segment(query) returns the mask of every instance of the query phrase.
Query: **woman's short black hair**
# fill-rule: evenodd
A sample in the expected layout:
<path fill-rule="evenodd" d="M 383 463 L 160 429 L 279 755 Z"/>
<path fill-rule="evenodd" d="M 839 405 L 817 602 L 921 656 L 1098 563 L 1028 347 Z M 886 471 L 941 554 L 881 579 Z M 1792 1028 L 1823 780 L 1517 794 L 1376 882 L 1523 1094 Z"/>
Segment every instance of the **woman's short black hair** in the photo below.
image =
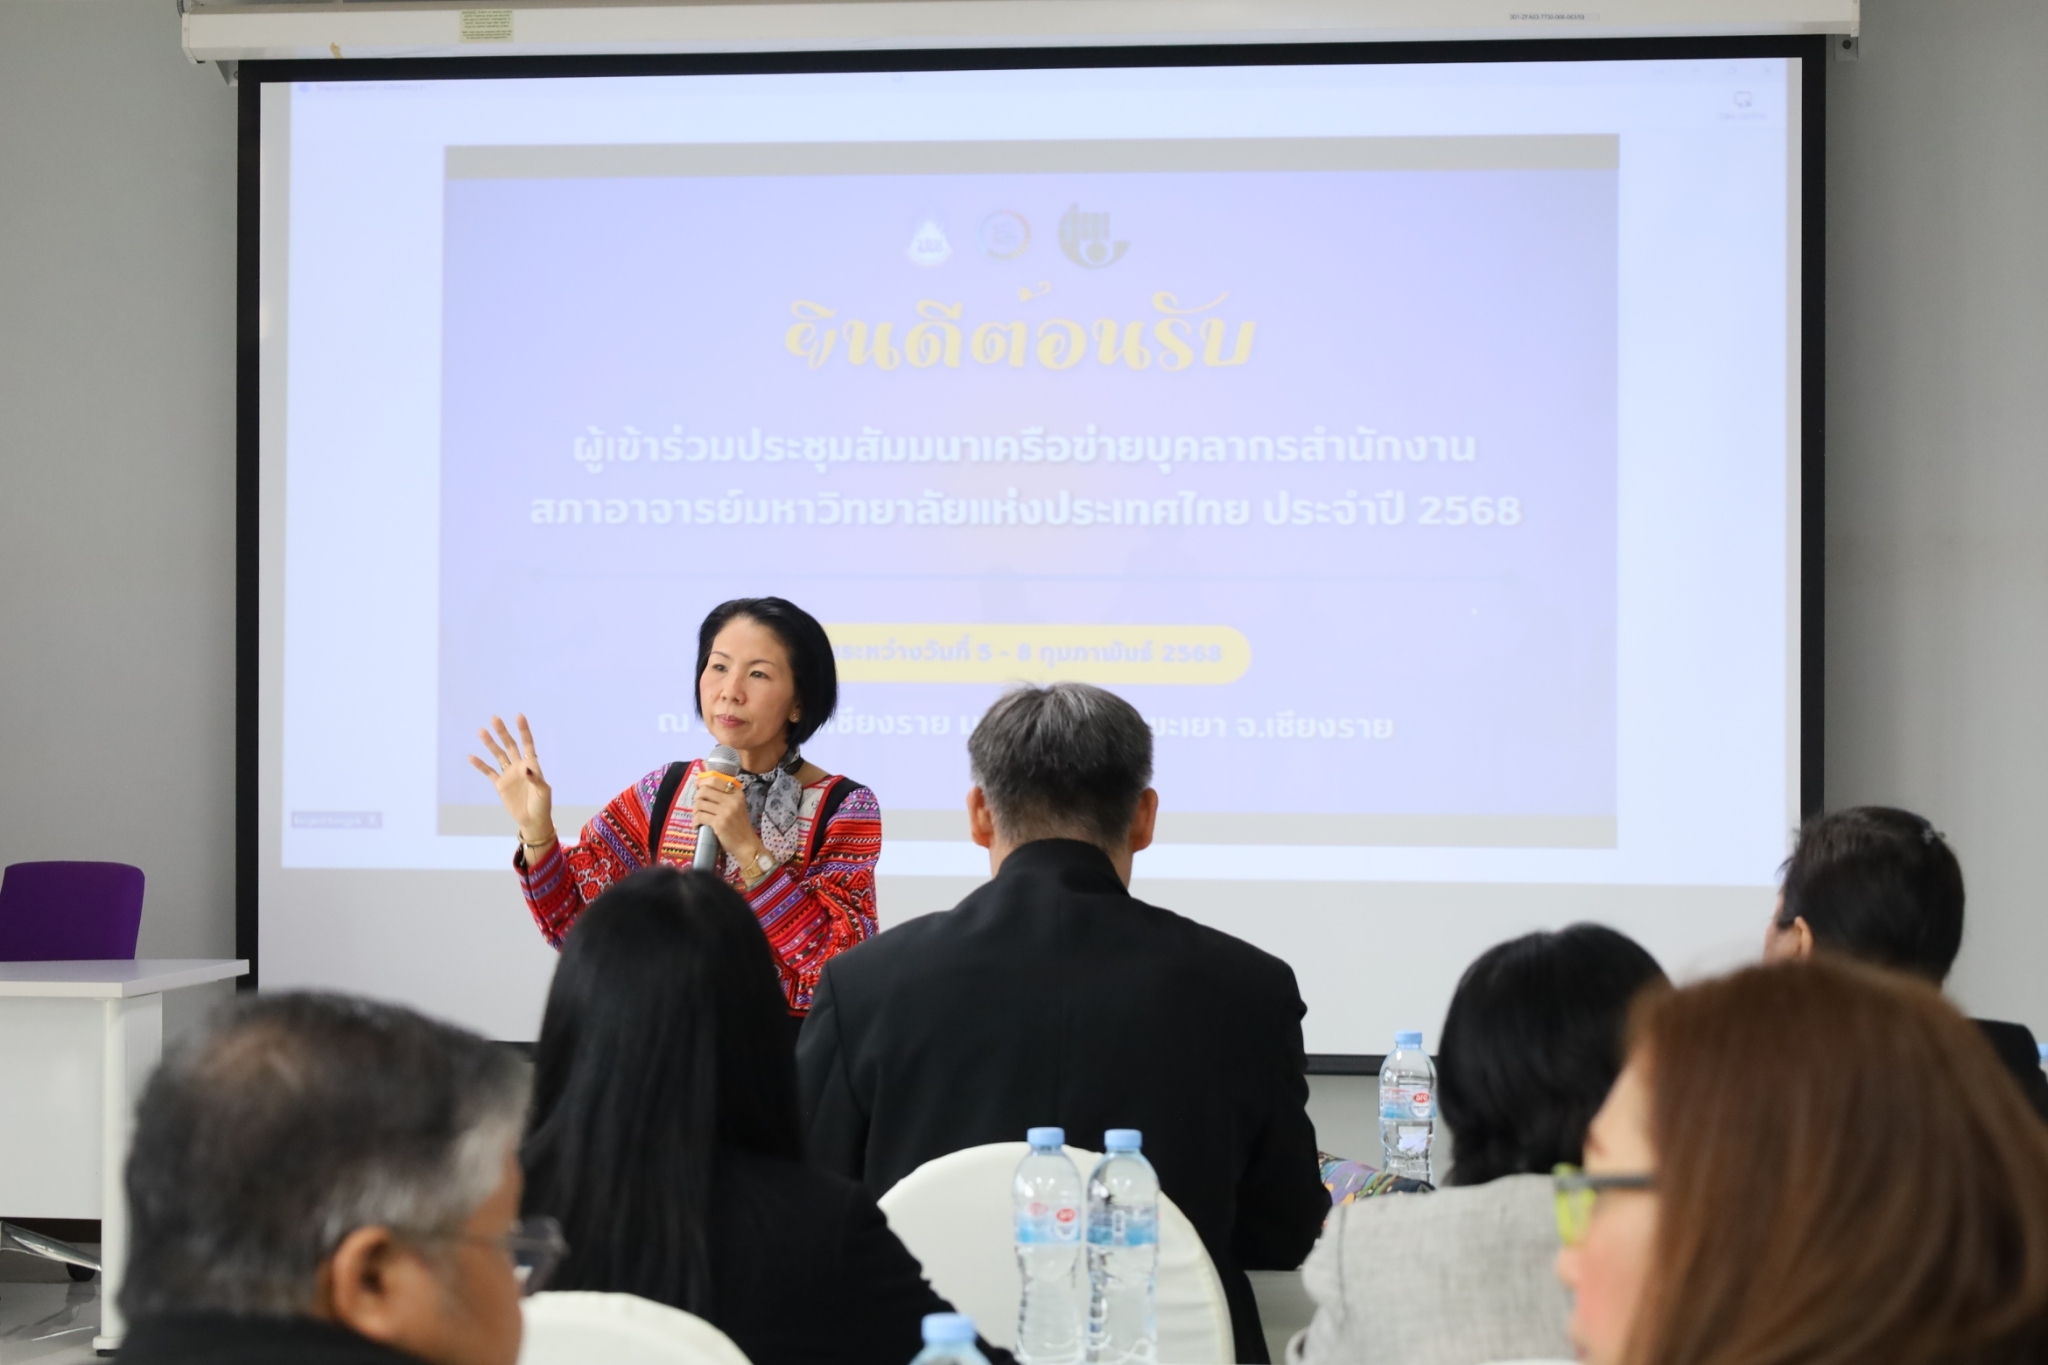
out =
<path fill-rule="evenodd" d="M 1943 836 L 1922 816 L 1897 808 L 1864 805 L 1815 816 L 1803 825 L 1782 874 L 1783 905 L 1776 922 L 1786 929 L 1803 917 L 1819 948 L 1890 968 L 1910 972 L 1938 983 L 1945 979 L 1962 944 L 1965 886 L 1959 862 Z"/>
<path fill-rule="evenodd" d="M 789 1017 L 775 956 L 748 904 L 721 877 L 657 866 L 615 882 L 580 916 L 564 941 L 535 1048 L 533 1102 L 521 1155 L 526 1177 L 523 1211 L 558 1218 L 571 1248 L 551 1283 L 556 1288 L 631 1293 L 705 1315 L 712 1307 L 708 1207 L 717 1153 L 722 1147 L 801 1161 L 802 1141 Z"/>
<path fill-rule="evenodd" d="M 1491 947 L 1470 965 L 1457 985 L 1444 1025 L 1438 1065 L 1438 1100 L 1453 1141 L 1454 1162 L 1449 1184 L 1475 1186 L 1512 1173 L 1548 1173 L 1556 1164 L 1581 1162 L 1586 1130 L 1622 1067 L 1630 1004 L 1645 987 L 1669 984 L 1657 961 L 1631 938 L 1604 926 L 1578 923 L 1561 931 L 1534 933 Z"/>
<path fill-rule="evenodd" d="M 837 701 L 836 661 L 827 633 L 817 620 L 798 606 L 780 597 L 734 598 L 715 607 L 702 622 L 693 685 L 697 715 L 703 720 L 700 686 L 714 641 L 721 630 L 737 616 L 757 621 L 775 633 L 788 653 L 796 690 L 798 718 L 789 728 L 789 743 L 801 746 L 835 713 Z"/>

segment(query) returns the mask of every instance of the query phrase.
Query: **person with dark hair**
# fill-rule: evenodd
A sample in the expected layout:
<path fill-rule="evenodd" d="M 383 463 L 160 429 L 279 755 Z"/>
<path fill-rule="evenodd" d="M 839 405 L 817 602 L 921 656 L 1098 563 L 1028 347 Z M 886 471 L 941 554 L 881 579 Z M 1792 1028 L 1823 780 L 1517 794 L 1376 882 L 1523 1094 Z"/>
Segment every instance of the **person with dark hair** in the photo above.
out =
<path fill-rule="evenodd" d="M 883 1191 L 925 1162 L 965 1147 L 1021 1140 L 1030 1126 L 1060 1124 L 1076 1146 L 1098 1146 L 1107 1128 L 1136 1127 L 1166 1195 L 1190 1218 L 1214 1261 L 1230 1304 L 1238 1361 L 1268 1360 L 1245 1269 L 1299 1266 L 1330 1206 L 1309 1121 L 1301 1020 L 1305 1011 L 1289 966 L 1239 940 L 1133 898 L 1127 890 L 1135 854 L 1150 844 L 1157 812 L 1150 727 L 1129 703 L 1095 686 L 1066 683 L 1014 690 L 992 705 L 968 741 L 974 785 L 967 798 L 971 837 L 989 851 L 992 878 L 951 911 L 909 920 L 828 965 L 797 1049 L 813 1161 Z"/>
<path fill-rule="evenodd" d="M 325 1365 L 515 1365 L 521 1341 L 520 1293 L 538 1288 L 562 1250 L 560 1229 L 545 1220 L 516 1221 L 522 1189 L 516 1151 L 529 1093 L 527 1064 L 510 1049 L 398 1007 L 335 995 L 295 993 L 244 997 L 203 1035 L 172 1048 L 139 1103 L 125 1176 L 131 1239 L 119 1303 L 130 1325 L 119 1352 L 123 1365 L 210 1365 L 223 1361 L 302 1361 Z"/>
<path fill-rule="evenodd" d="M 526 716 L 516 716 L 517 736 L 498 716 L 479 734 L 493 761 L 471 756 L 470 763 L 490 779 L 521 834 L 513 862 L 532 913 L 547 942 L 559 948 L 577 916 L 613 882 L 645 866 L 691 866 L 700 827 L 715 831 L 721 851 L 720 874 L 747 899 L 775 951 L 785 999 L 787 1041 L 808 1011 L 823 964 L 876 931 L 874 873 L 881 846 L 881 816 L 872 790 L 805 760 L 800 747 L 830 718 L 837 705 L 837 670 L 827 632 L 812 616 L 782 598 L 733 599 L 714 608 L 699 627 L 696 710 L 714 740 L 739 752 L 741 772 L 737 780 L 706 772 L 702 759 L 657 767 L 612 800 L 585 825 L 576 845 L 561 845 L 555 830 L 551 790 L 544 777 Z"/>
<path fill-rule="evenodd" d="M 1621 1069 L 1629 1007 L 1644 990 L 1670 984 L 1654 957 L 1631 938 L 1606 926 L 1582 923 L 1554 932 L 1537 932 L 1496 945 L 1471 962 L 1454 991 L 1445 1020 L 1438 1059 L 1438 1108 L 1455 1144 L 1450 1186 L 1478 1186 L 1509 1176 L 1546 1176 L 1556 1164 L 1580 1162 L 1586 1129 Z"/>
<path fill-rule="evenodd" d="M 1572 1295 L 1571 1335 L 1584 1365 L 2032 1365 L 2048 1358 L 2048 1130 L 2032 1121 L 1984 1038 L 1927 983 L 1828 954 L 1807 962 L 1776 962 L 1645 998 L 1638 1004 L 1626 1066 L 1588 1132 L 1583 1172 L 1565 1167 L 1555 1178 L 1561 1280 Z"/>
<path fill-rule="evenodd" d="M 1925 817 L 1897 808 L 1862 806 L 1817 815 L 1804 823 L 1782 872 L 1781 893 L 1765 938 L 1766 959 L 1803 958 L 1818 952 L 1838 954 L 1921 977 L 1939 986 L 1946 980 L 1963 941 L 1965 892 L 1961 866 L 1946 838 Z M 2048 1119 L 2048 1076 L 2044 1076 L 2034 1035 L 2025 1024 L 1979 1019 L 1977 1023 L 2038 1114 Z"/>
<path fill-rule="evenodd" d="M 1317 1308 L 1312 1324 L 1289 1345 L 1291 1365 L 1468 1365 L 1488 1361 L 1568 1357 L 1568 1303 L 1551 1270 L 1557 1245 L 1550 1173 L 1560 1163 L 1579 1163 L 1587 1127 L 1622 1067 L 1630 1005 L 1644 991 L 1669 985 L 1655 959 L 1635 941 L 1607 927 L 1580 923 L 1558 932 L 1536 932 L 1492 947 L 1467 967 L 1450 1002 L 1438 1057 L 1437 1101 L 1455 1152 L 1448 1188 L 1429 1195 L 1364 1199 L 1335 1210 L 1302 1273 Z"/>
<path fill-rule="evenodd" d="M 859 1183 L 804 1166 L 793 1058 L 777 1022 L 786 1009 L 773 954 L 746 902 L 729 885 L 707 873 L 658 868 L 631 874 L 605 891 L 567 933 L 548 998 L 535 1055 L 535 1095 L 523 1152 L 526 1212 L 553 1217 L 565 1228 L 570 1250 L 553 1278 L 554 1287 L 629 1293 L 682 1308 L 717 1325 L 755 1365 L 904 1365 L 921 1347 L 921 1315 L 949 1311 Z"/>

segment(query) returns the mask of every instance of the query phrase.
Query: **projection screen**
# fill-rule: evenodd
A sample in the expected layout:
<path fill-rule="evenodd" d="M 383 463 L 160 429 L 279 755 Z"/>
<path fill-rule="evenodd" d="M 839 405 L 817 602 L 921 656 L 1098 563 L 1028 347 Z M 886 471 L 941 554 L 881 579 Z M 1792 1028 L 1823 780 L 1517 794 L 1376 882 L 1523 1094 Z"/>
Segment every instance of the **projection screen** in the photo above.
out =
<path fill-rule="evenodd" d="M 253 363 L 244 403 L 252 671 L 244 939 L 266 989 L 321 985 L 403 1000 L 510 1040 L 532 1038 L 554 958 L 520 899 L 511 823 L 466 757 L 492 714 L 531 717 L 565 834 L 644 773 L 709 746 L 692 704 L 696 623 L 721 599 L 778 593 L 827 622 L 839 658 L 841 707 L 805 753 L 873 787 L 885 814 L 880 923 L 947 908 L 989 872 L 965 821 L 966 732 L 1006 686 L 1067 678 L 1102 683 L 1135 703 L 1155 730 L 1159 841 L 1137 858 L 1135 892 L 1289 960 L 1307 1001 L 1306 1045 L 1330 1065 L 1386 1051 L 1395 1028 L 1436 1029 L 1464 964 L 1507 935 L 1590 918 L 1633 933 L 1678 975 L 1753 952 L 1802 797 L 1803 494 L 1819 428 L 1801 401 L 1816 349 L 1802 245 L 1816 207 L 1815 41 L 1685 46 L 1489 45 L 1486 61 L 1358 50 L 1004 56 L 878 54 L 866 70 L 745 69 L 413 79 L 400 63 L 362 80 L 245 79 L 245 225 Z"/>

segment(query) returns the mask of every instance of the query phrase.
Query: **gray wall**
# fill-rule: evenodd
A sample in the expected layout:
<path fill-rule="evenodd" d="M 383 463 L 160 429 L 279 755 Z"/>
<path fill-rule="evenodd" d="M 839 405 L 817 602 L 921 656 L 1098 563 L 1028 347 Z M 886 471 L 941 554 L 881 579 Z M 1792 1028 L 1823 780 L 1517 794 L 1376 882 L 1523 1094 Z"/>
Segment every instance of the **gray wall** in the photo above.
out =
<path fill-rule="evenodd" d="M 231 948 L 234 97 L 212 70 L 183 64 L 172 0 L 0 0 L 0 858 L 109 857 L 139 862 L 151 878 L 141 951 L 157 955 L 225 955 Z M 2030 0 L 1867 0 L 1863 60 L 1830 66 L 1828 784 L 1832 802 L 1892 800 L 1927 811 L 1953 836 L 1972 878 L 1972 925 L 1955 986 L 1969 1007 L 2048 1028 L 2048 998 L 2036 983 L 2048 954 L 2033 870 L 2048 801 L 2042 778 L 2048 735 L 2036 689 L 2048 651 L 2048 538 L 2036 526 L 2048 487 L 2040 404 L 2048 388 L 2047 89 L 2036 60 L 2048 47 L 2048 8 Z"/>
<path fill-rule="evenodd" d="M 2048 721 L 2042 680 L 2048 657 L 2048 543 L 2040 510 L 2048 504 L 2048 233 L 2048 88 L 2039 61 L 2048 50 L 2048 7 L 2035 0 L 1866 0 L 1861 61 L 1831 65 L 1828 263 L 1827 791 L 1830 804 L 1899 803 L 1924 812 L 1951 836 L 1965 867 L 1971 899 L 1965 945 L 1952 988 L 1968 1009 L 2027 1022 L 2048 1037 L 2048 936 L 2040 862 L 2048 813 Z"/>
<path fill-rule="evenodd" d="M 233 946 L 233 324 L 235 102 L 218 73 L 183 61 L 174 0 L 0 0 L 0 862 L 50 858 L 116 859 L 143 866 L 148 881 L 139 952 L 149 956 L 229 956 Z M 182 992 L 169 1027 L 196 1002 Z"/>

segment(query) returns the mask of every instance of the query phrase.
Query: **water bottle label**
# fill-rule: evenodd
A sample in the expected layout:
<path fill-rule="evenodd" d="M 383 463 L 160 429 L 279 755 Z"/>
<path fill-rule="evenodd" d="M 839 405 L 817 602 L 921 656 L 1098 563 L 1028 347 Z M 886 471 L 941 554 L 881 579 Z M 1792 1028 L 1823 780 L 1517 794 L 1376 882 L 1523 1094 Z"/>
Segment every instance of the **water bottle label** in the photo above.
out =
<path fill-rule="evenodd" d="M 1072 1205 L 1052 1205 L 1035 1200 L 1017 1212 L 1016 1220 L 1016 1242 L 1032 1244 L 1075 1244 L 1080 1238 L 1081 1220 L 1079 1207 Z"/>
<path fill-rule="evenodd" d="M 1386 1121 L 1425 1120 L 1434 1118 L 1434 1093 L 1426 1087 L 1390 1085 L 1382 1088 L 1380 1116 Z"/>
<path fill-rule="evenodd" d="M 1106 1216 L 1098 1215 L 1089 1219 L 1088 1242 L 1097 1247 L 1128 1247 L 1154 1245 L 1158 1241 L 1156 1208 L 1113 1208 L 1106 1211 Z"/>

